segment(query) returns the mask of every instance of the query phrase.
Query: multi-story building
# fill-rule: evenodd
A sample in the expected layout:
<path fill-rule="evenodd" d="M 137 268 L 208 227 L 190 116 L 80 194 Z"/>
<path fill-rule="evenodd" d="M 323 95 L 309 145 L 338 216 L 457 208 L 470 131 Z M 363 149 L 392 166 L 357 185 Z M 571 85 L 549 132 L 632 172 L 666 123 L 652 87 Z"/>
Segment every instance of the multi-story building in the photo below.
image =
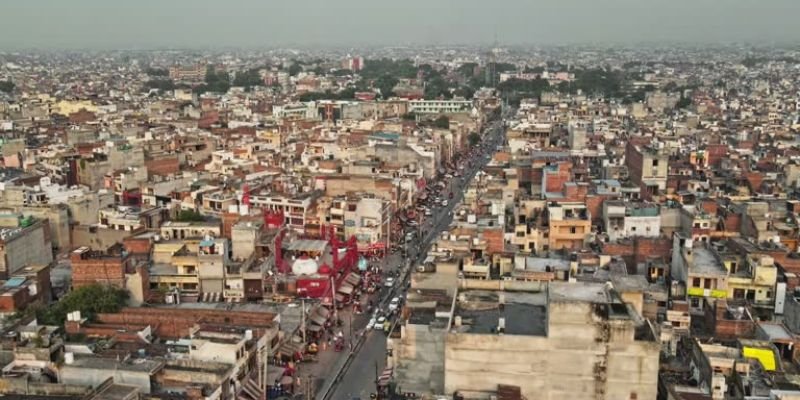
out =
<path fill-rule="evenodd" d="M 470 112 L 473 105 L 472 101 L 466 100 L 409 100 L 409 106 L 408 111 L 413 113 L 426 114 L 455 113 Z"/>
<path fill-rule="evenodd" d="M 638 203 L 607 200 L 603 202 L 603 224 L 610 241 L 616 241 L 621 238 L 640 236 L 645 237 L 656 237 L 660 236 L 661 218 L 658 205 L 651 203 Z"/>
<path fill-rule="evenodd" d="M 612 286 L 596 283 L 563 283 L 551 282 L 545 299 L 535 301 L 528 296 L 507 292 L 464 291 L 458 294 L 450 329 L 445 335 L 444 393 L 478 393 L 495 394 L 506 390 L 518 392 L 525 398 L 628 399 L 655 399 L 657 391 L 660 347 L 651 324 L 642 318 L 632 305 L 626 303 Z"/>
<path fill-rule="evenodd" d="M 195 82 L 202 81 L 206 78 L 207 66 L 201 63 L 197 63 L 189 66 L 182 66 L 178 65 L 170 67 L 169 74 L 170 79 L 177 81 L 186 81 Z"/>
<path fill-rule="evenodd" d="M 625 153 L 625 158 L 629 173 L 630 179 L 637 185 L 641 187 L 641 196 L 645 199 L 652 199 L 653 197 L 662 193 L 666 190 L 669 156 L 658 143 L 644 146 L 635 145 L 632 141 L 628 141 Z"/>
<path fill-rule="evenodd" d="M 311 210 L 316 206 L 316 202 L 321 193 L 317 191 L 312 191 L 294 195 L 275 193 L 264 195 L 250 195 L 250 203 L 252 208 L 261 208 L 270 211 L 283 213 L 285 225 L 299 232 L 303 232 L 306 224 L 311 216 Z"/>
<path fill-rule="evenodd" d="M 547 205 L 547 211 L 549 234 L 549 250 L 570 249 L 579 249 L 583 248 L 586 238 L 591 232 L 591 214 L 584 203 L 572 202 L 564 202 L 558 203 L 554 202 Z"/>
<path fill-rule="evenodd" d="M 24 217 L 20 214 L 2 214 L 0 218 L 0 279 L 5 279 L 28 266 L 49 265 L 53 260 L 53 250 L 50 236 L 49 225 L 42 220 L 37 220 L 29 216 Z"/>

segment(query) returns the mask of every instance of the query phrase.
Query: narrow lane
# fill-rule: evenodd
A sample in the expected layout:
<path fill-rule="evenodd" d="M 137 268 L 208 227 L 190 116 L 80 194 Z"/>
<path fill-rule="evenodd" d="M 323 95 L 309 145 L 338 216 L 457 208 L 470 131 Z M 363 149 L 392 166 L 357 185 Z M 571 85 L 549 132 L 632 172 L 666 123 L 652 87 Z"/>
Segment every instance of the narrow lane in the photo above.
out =
<path fill-rule="evenodd" d="M 443 197 L 447 198 L 448 191 L 452 191 L 454 195 L 445 207 L 436 207 L 433 218 L 428 218 L 422 224 L 423 234 L 419 242 L 413 244 L 419 250 L 408 254 L 412 257 L 411 269 L 424 260 L 435 237 L 449 227 L 453 217 L 451 213 L 463 198 L 464 190 L 475 176 L 492 159 L 489 154 L 493 153 L 502 138 L 503 127 L 501 123 L 495 123 L 488 128 L 489 132 L 484 141 L 486 154 L 482 153 L 477 154 L 477 158 L 473 160 L 473 168 L 465 168 L 461 177 L 453 177 L 449 181 Z M 375 392 L 376 369 L 380 373 L 386 365 L 386 349 L 387 339 L 382 330 L 374 330 L 366 333 L 367 337 L 364 343 L 355 356 L 328 399 L 337 400 L 368 399 L 370 394 Z M 405 295 L 405 282 L 397 282 L 394 288 L 383 299 L 388 299 L 395 295 Z M 401 266 L 404 262 L 396 262 Z M 395 267 L 388 270 L 393 271 Z"/>

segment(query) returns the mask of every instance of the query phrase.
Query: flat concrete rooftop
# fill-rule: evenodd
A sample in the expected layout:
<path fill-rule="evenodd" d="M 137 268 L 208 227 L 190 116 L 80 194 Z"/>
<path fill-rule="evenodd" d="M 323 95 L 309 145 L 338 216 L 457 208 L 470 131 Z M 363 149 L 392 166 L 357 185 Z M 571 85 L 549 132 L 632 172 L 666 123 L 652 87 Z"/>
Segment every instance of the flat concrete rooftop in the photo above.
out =
<path fill-rule="evenodd" d="M 456 316 L 461 317 L 461 327 L 455 327 L 459 331 L 482 334 L 496 333 L 500 323 L 500 318 L 504 319 L 505 327 L 504 334 L 546 336 L 547 309 L 545 304 L 546 300 L 543 294 L 484 291 L 480 290 L 468 290 L 460 293 L 457 305 Z"/>

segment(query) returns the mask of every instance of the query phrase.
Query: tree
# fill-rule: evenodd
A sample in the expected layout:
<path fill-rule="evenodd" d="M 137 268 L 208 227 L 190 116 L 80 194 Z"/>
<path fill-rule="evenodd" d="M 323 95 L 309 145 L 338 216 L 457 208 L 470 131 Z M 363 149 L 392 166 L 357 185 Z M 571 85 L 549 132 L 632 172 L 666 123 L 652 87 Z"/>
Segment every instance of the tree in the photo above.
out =
<path fill-rule="evenodd" d="M 678 85 L 673 81 L 671 81 L 664 86 L 664 91 L 669 92 L 674 92 L 678 89 Z"/>
<path fill-rule="evenodd" d="M 254 86 L 260 86 L 264 84 L 262 80 L 258 69 L 249 69 L 249 70 L 237 73 L 233 81 L 233 85 L 236 86 L 248 88 Z"/>
<path fill-rule="evenodd" d="M 434 120 L 433 125 L 434 127 L 444 129 L 449 129 L 449 119 L 447 116 L 441 115 L 443 116 L 440 116 Z"/>
<path fill-rule="evenodd" d="M 473 146 L 477 145 L 480 141 L 480 135 L 479 135 L 475 132 L 473 132 L 469 134 L 468 139 L 469 141 L 471 146 Z"/>
<path fill-rule="evenodd" d="M 475 75 L 476 67 L 477 69 L 478 65 L 479 64 L 470 62 L 471 63 L 466 63 L 462 64 L 457 68 L 457 72 L 461 75 L 468 78 L 474 77 Z"/>
<path fill-rule="evenodd" d="M 9 80 L 5 80 L 7 81 L 0 81 L 0 91 L 7 93 L 11 93 L 14 89 L 15 88 L 15 84 Z"/>
<path fill-rule="evenodd" d="M 230 87 L 230 76 L 226 71 L 217 72 L 213 66 L 208 66 L 206 71 L 205 84 L 195 87 L 194 91 L 198 93 L 211 92 L 215 92 L 224 93 L 228 91 Z"/>
<path fill-rule="evenodd" d="M 410 121 L 414 121 L 416 120 L 416 116 L 413 112 L 409 112 L 409 113 L 404 114 L 400 117 L 404 120 Z"/>
<path fill-rule="evenodd" d="M 676 107 L 677 108 L 681 109 L 689 107 L 692 103 L 692 99 L 689 97 L 683 97 L 677 102 Z"/>
<path fill-rule="evenodd" d="M 52 305 L 38 309 L 36 313 L 39 323 L 47 325 L 55 325 L 60 326 L 65 322 L 67 313 L 75 311 L 80 311 L 82 316 L 91 320 L 99 313 L 111 313 L 118 312 L 127 302 L 129 295 L 126 290 L 108 285 L 94 284 L 75 289 L 58 302 Z"/>
<path fill-rule="evenodd" d="M 205 217 L 197 211 L 191 210 L 181 210 L 176 217 L 176 221 L 183 222 L 198 222 L 205 221 Z"/>
<path fill-rule="evenodd" d="M 297 76 L 303 69 L 299 63 L 295 62 L 288 68 L 288 72 L 290 76 Z"/>
<path fill-rule="evenodd" d="M 374 84 L 375 88 L 379 89 L 381 96 L 385 99 L 391 97 L 393 94 L 393 88 L 398 84 L 398 79 L 390 75 L 384 75 L 377 79 Z"/>
<path fill-rule="evenodd" d="M 174 82 L 170 79 L 155 79 L 147 81 L 144 85 L 146 89 L 158 89 L 164 91 L 174 90 L 176 86 L 175 86 Z"/>
<path fill-rule="evenodd" d="M 145 69 L 145 73 L 150 76 L 157 77 L 168 77 L 169 75 L 169 71 L 168 69 L 160 68 L 155 68 L 149 67 Z"/>

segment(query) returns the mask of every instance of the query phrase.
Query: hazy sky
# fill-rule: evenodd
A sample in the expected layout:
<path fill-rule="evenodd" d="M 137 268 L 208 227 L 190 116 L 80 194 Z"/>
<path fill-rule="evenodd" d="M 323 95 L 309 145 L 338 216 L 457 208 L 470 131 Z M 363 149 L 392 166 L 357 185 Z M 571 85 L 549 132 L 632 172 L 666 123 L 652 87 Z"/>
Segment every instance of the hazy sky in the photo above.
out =
<path fill-rule="evenodd" d="M 334 45 L 448 44 L 491 43 L 496 35 L 503 44 L 556 44 L 582 42 L 651 42 L 655 41 L 708 43 L 739 41 L 795 43 L 800 41 L 800 0 L 411 0 L 0 0 L 0 49 L 35 47 L 48 48 L 212 47 L 217 46 L 264 47 Z"/>

